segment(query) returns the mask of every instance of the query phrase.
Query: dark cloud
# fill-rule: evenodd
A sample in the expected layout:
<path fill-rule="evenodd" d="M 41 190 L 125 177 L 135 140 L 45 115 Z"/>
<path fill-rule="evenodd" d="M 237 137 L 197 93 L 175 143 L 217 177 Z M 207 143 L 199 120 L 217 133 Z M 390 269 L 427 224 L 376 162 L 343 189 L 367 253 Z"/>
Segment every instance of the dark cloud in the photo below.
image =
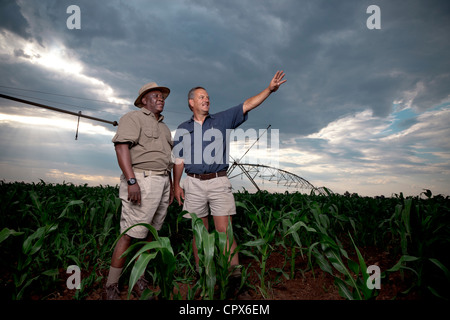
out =
<path fill-rule="evenodd" d="M 84 71 L 91 76 L 104 79 L 121 95 L 131 100 L 141 85 L 148 81 L 163 82 L 174 89 L 173 102 L 177 111 L 185 111 L 185 93 L 193 86 L 202 85 L 210 89 L 215 108 L 224 108 L 237 103 L 256 93 L 266 85 L 275 71 L 282 68 L 287 72 L 288 83 L 276 94 L 280 96 L 267 101 L 267 106 L 251 116 L 252 120 L 267 119 L 275 107 L 281 113 L 278 128 L 282 123 L 285 130 L 297 134 L 307 134 L 347 113 L 370 108 L 379 116 L 387 116 L 392 110 L 392 102 L 402 98 L 403 93 L 414 88 L 419 81 L 424 81 L 425 90 L 417 95 L 415 105 L 425 110 L 447 97 L 449 61 L 444 53 L 450 49 L 445 32 L 449 30 L 448 2 L 434 0 L 432 6 L 424 1 L 412 1 L 407 3 L 377 2 L 381 9 L 382 30 L 368 30 L 366 26 L 368 1 L 331 2 L 327 1 L 233 1 L 229 2 L 209 1 L 162 2 L 158 1 L 101 2 L 80 1 L 76 4 L 81 8 L 82 30 L 70 30 L 66 28 L 66 8 L 73 3 L 68 1 L 45 1 L 33 4 L 33 10 L 22 8 L 34 22 L 30 31 L 36 37 L 41 37 L 46 45 L 50 45 L 55 39 L 59 39 L 89 67 Z M 8 8 L 28 25 L 15 2 L 8 2 Z M 29 37 L 24 31 L 16 26 L 17 32 Z"/>
<path fill-rule="evenodd" d="M 172 1 L 95 1 L 47 0 L 43 1 L 3 1 L 0 6 L 0 34 L 12 33 L 27 41 L 14 43 L 10 56 L 0 56 L 1 85 L 57 94 L 61 97 L 29 92 L 23 94 L 60 103 L 72 111 L 81 110 L 116 121 L 127 111 L 134 109 L 132 103 L 143 83 L 154 81 L 171 88 L 171 96 L 166 100 L 165 120 L 172 130 L 191 115 L 187 107 L 187 93 L 190 88 L 200 85 L 207 89 L 212 99 L 211 111 L 216 112 L 235 105 L 265 89 L 276 70 L 284 69 L 288 81 L 260 107 L 250 113 L 249 120 L 241 127 L 263 129 L 269 124 L 280 130 L 283 147 L 292 141 L 292 146 L 320 151 L 330 146 L 322 139 L 294 142 L 296 137 L 314 134 L 339 119 L 369 109 L 376 118 L 387 119 L 396 107 L 400 109 L 412 106 L 419 114 L 450 102 L 450 43 L 448 35 L 450 28 L 450 2 L 445 0 L 375 1 L 279 0 L 222 1 L 200 0 Z M 40 60 L 41 56 L 26 49 L 24 44 L 36 43 L 47 50 L 57 47 L 73 60 L 81 63 L 84 67 L 79 77 L 51 71 L 41 66 L 26 62 L 30 59 Z M 366 26 L 367 6 L 377 4 L 381 10 L 381 30 L 369 30 Z M 81 30 L 70 30 L 66 27 L 67 7 L 74 4 L 81 8 Z M 329 152 L 329 157 L 363 159 L 359 150 L 343 149 Z M 418 122 L 417 117 L 396 122 L 395 130 L 404 130 Z M 129 105 L 108 104 L 92 100 L 107 100 L 109 96 L 129 101 Z"/>
<path fill-rule="evenodd" d="M 0 29 L 5 29 L 10 31 L 24 38 L 28 39 L 32 36 L 29 32 L 30 27 L 27 21 L 21 13 L 20 8 L 14 0 L 4 0 L 0 2 Z"/>

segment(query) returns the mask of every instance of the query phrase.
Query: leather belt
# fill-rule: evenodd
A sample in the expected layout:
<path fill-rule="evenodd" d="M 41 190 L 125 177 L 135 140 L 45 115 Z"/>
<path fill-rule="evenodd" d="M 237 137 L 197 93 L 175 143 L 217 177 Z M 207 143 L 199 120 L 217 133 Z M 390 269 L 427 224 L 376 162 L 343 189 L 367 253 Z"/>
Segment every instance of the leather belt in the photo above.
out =
<path fill-rule="evenodd" d="M 199 174 L 187 173 L 188 176 L 196 178 L 202 180 L 209 180 L 218 177 L 226 176 L 227 175 L 227 171 L 225 170 L 226 171 L 222 171 L 214 173 Z"/>

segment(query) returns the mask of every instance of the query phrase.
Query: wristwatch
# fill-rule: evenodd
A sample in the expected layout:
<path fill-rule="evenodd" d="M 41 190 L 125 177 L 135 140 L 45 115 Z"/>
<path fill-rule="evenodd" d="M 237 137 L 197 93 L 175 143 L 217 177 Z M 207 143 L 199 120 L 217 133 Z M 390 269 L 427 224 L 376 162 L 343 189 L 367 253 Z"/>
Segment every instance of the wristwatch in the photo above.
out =
<path fill-rule="evenodd" d="M 136 179 L 134 178 L 129 178 L 131 179 L 127 180 L 127 184 L 129 185 L 133 185 L 137 183 Z"/>

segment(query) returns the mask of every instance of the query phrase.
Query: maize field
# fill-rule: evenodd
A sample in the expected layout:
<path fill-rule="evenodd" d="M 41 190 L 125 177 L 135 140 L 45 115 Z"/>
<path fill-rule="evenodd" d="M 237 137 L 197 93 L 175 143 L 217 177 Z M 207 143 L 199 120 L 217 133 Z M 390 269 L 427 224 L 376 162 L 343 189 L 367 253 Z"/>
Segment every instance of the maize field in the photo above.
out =
<path fill-rule="evenodd" d="M 214 231 L 213 224 L 208 231 L 195 213 L 191 213 L 192 219 L 181 218 L 184 213 L 176 201 L 170 205 L 163 228 L 158 232 L 147 225 L 154 238 L 152 242 L 135 241 L 126 253 L 127 259 L 120 283 L 122 299 L 136 299 L 130 289 L 144 271 L 151 287 L 142 298 L 152 296 L 161 300 L 237 299 L 237 295 L 230 295 L 230 251 L 227 244 L 233 237 L 237 240 L 241 274 L 240 292 L 246 292 L 246 299 L 315 299 L 346 299 L 350 300 L 417 299 L 448 300 L 450 280 L 450 199 L 427 190 L 414 197 L 405 197 L 402 193 L 387 197 L 362 197 L 357 195 L 282 193 L 259 192 L 252 194 L 245 191 L 235 193 L 237 213 L 225 234 Z M 119 226 L 121 203 L 118 197 L 118 187 L 63 184 L 48 184 L 42 181 L 38 183 L 0 182 L 1 211 L 0 216 L 0 241 L 1 261 L 0 292 L 2 300 L 99 300 L 107 277 L 114 245 L 120 236 Z M 81 273 L 79 287 L 69 287 L 72 266 L 78 267 Z M 192 249 L 192 239 L 194 235 L 199 249 L 200 267 L 197 274 Z"/>

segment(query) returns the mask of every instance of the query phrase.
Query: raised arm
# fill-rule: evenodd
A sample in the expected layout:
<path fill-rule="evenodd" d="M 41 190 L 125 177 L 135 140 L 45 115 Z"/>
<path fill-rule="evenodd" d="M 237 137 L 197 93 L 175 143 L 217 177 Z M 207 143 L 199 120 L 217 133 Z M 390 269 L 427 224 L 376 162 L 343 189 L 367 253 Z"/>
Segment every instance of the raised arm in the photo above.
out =
<path fill-rule="evenodd" d="M 281 84 L 282 84 L 288 80 L 283 80 L 285 73 L 282 71 L 277 71 L 273 78 L 272 79 L 268 87 L 258 94 L 248 99 L 244 102 L 243 107 L 244 114 L 257 107 L 273 92 L 277 91 Z"/>

